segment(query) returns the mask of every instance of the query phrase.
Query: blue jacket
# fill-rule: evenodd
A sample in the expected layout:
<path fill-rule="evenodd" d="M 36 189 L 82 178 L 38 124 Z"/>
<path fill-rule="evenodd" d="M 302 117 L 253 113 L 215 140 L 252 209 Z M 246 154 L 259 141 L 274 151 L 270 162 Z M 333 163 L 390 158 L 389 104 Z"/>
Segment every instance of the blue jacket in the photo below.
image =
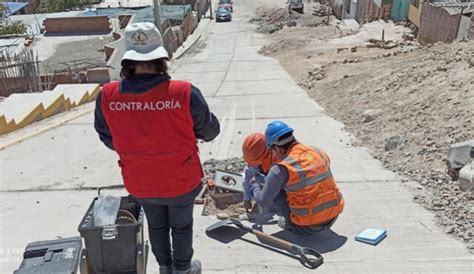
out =
<path fill-rule="evenodd" d="M 198 88 L 192 86 L 190 102 L 190 109 L 193 122 L 194 131 L 196 138 L 206 141 L 210 141 L 217 137 L 220 132 L 220 126 L 219 122 L 213 113 L 211 113 L 206 101 Z M 142 93 L 161 83 L 171 79 L 168 74 L 143 74 L 133 76 L 128 79 L 122 80 L 120 87 L 120 92 L 127 93 Z M 101 106 L 101 94 L 100 92 L 96 99 L 95 120 L 94 126 L 99 135 L 100 140 L 109 148 L 113 150 L 114 148 L 110 131 L 103 114 Z"/>

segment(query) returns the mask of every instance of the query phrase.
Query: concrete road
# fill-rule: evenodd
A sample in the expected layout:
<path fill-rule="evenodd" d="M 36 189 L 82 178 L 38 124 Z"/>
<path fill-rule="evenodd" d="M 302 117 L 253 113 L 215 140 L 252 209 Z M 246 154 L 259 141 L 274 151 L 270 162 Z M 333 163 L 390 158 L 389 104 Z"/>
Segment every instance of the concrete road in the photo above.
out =
<path fill-rule="evenodd" d="M 412 201 L 412 195 L 398 176 L 382 168 L 381 163 L 370 156 L 366 149 L 352 146 L 350 136 L 345 132 L 342 124 L 327 116 L 322 108 L 302 91 L 275 60 L 261 56 L 256 52 L 265 42 L 265 37 L 254 32 L 255 27 L 247 22 L 258 1 L 242 0 L 235 3 L 234 20 L 230 23 L 211 23 L 198 44 L 182 58 L 174 62 L 171 73 L 173 78 L 190 80 L 204 92 L 212 109 L 221 121 L 222 133 L 214 142 L 200 145 L 203 159 L 239 156 L 242 139 L 250 132 L 263 131 L 267 123 L 275 118 L 285 120 L 294 128 L 297 138 L 307 144 L 323 147 L 333 159 L 333 170 L 346 201 L 346 208 L 330 232 L 310 237 L 298 237 L 282 231 L 275 224 L 262 226 L 264 231 L 319 250 L 325 256 L 325 262 L 318 270 L 322 272 L 380 273 L 385 272 L 438 272 L 471 273 L 474 269 L 473 255 L 468 253 L 463 243 L 452 238 L 435 225 L 434 216 Z M 0 200 L 1 235 L 0 240 L 0 273 L 11 273 L 19 264 L 21 253 L 27 242 L 77 235 L 77 226 L 95 194 L 90 188 L 122 184 L 116 163 L 117 157 L 100 143 L 94 130 L 92 114 L 88 114 L 50 131 L 0 151 Z M 300 273 L 309 271 L 293 258 L 258 245 L 263 243 L 252 235 L 242 235 L 233 230 L 225 230 L 209 236 L 204 233 L 205 228 L 216 221 L 215 217 L 200 216 L 202 208 L 195 207 L 195 257 L 202 261 L 204 273 Z M 354 241 L 354 236 L 368 227 L 388 229 L 388 237 L 376 247 Z M 157 273 L 158 266 L 151 256 L 147 272 Z M 110 193 L 125 193 L 122 189 Z"/>

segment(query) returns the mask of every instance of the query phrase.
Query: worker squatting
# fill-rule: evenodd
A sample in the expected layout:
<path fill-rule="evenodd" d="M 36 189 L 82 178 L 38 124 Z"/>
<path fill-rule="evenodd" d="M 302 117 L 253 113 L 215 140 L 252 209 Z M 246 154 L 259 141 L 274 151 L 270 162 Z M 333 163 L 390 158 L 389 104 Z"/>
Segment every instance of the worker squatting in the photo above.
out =
<path fill-rule="evenodd" d="M 109 109 L 112 111 L 142 111 L 146 110 L 157 111 L 168 110 L 181 109 L 181 102 L 173 100 L 162 101 L 150 102 L 109 102 Z"/>

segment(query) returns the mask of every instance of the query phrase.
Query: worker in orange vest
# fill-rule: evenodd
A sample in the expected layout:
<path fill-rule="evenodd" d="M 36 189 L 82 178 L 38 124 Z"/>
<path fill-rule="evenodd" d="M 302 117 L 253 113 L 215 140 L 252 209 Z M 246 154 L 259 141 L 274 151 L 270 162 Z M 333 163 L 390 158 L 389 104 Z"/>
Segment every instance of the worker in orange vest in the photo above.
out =
<path fill-rule="evenodd" d="M 252 209 L 250 186 L 250 182 L 253 181 L 259 182 L 263 184 L 266 175 L 269 171 L 271 166 L 273 163 L 271 150 L 266 146 L 265 135 L 261 133 L 254 133 L 247 136 L 244 141 L 242 147 L 243 158 L 247 165 L 244 172 L 243 187 L 243 203 L 246 210 Z"/>
<path fill-rule="evenodd" d="M 327 154 L 321 149 L 307 146 L 298 142 L 293 135 L 293 129 L 283 122 L 279 121 L 273 121 L 267 127 L 265 133 L 266 143 L 271 149 L 277 160 L 268 173 L 262 186 L 254 182 L 250 182 L 250 189 L 253 197 L 258 204 L 265 208 L 273 204 L 280 216 L 278 223 L 280 227 L 298 234 L 311 235 L 330 228 L 336 220 L 339 214 L 343 211 L 344 201 L 335 181 L 330 169 L 330 160 Z"/>

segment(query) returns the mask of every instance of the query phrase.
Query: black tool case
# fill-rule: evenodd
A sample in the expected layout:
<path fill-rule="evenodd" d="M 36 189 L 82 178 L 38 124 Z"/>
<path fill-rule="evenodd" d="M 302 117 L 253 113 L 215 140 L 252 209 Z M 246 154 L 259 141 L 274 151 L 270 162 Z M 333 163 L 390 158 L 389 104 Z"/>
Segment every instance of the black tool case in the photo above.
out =
<path fill-rule="evenodd" d="M 120 210 L 125 210 L 133 214 L 136 221 L 132 223 L 126 223 L 103 226 L 94 226 L 93 210 L 95 201 L 99 198 L 94 199 L 82 220 L 78 228 L 80 234 L 84 239 L 85 245 L 85 249 L 82 253 L 81 268 L 81 273 L 101 274 L 104 273 L 146 273 L 146 264 L 148 247 L 143 238 L 143 222 L 144 214 L 140 204 L 130 196 L 121 197 Z"/>
<path fill-rule="evenodd" d="M 58 273 L 66 274 L 77 273 L 82 247 L 82 239 L 79 237 L 73 237 L 71 238 L 66 238 L 54 240 L 33 242 L 28 244 L 23 255 L 23 260 L 18 270 L 14 271 L 14 274 L 39 274 L 37 273 L 44 274 Z"/>

